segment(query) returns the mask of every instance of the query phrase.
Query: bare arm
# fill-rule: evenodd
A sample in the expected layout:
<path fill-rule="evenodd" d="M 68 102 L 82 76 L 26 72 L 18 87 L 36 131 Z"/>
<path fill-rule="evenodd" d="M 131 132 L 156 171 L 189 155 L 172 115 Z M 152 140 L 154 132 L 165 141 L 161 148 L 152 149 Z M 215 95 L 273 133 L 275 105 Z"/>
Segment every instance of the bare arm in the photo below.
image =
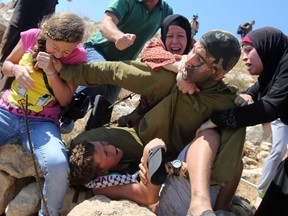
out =
<path fill-rule="evenodd" d="M 37 65 L 38 67 L 43 69 L 43 70 L 46 74 L 53 90 L 53 92 L 58 102 L 59 102 L 61 106 L 67 106 L 70 102 L 77 87 L 76 85 L 70 84 L 65 81 L 59 77 L 57 72 L 53 65 L 53 61 L 56 61 L 53 56 L 45 52 L 39 52 L 37 58 Z"/>
<path fill-rule="evenodd" d="M 108 39 L 109 41 L 114 42 L 117 49 L 122 50 L 123 50 L 129 47 L 134 44 L 135 38 L 136 40 L 136 35 L 134 34 L 124 33 L 117 28 L 117 25 L 119 22 L 118 18 L 112 13 L 110 12 L 106 12 L 101 23 L 100 30 L 104 37 Z"/>
<path fill-rule="evenodd" d="M 104 195 L 112 199 L 127 199 L 138 203 L 143 205 L 147 205 L 152 204 L 158 201 L 158 194 L 157 194 L 153 196 L 153 194 L 149 193 L 150 188 L 140 182 L 140 183 L 127 184 L 127 185 L 114 186 L 103 188 L 96 189 L 96 188 L 92 190 L 95 195 Z M 153 186 L 152 184 L 149 186 L 153 187 Z M 159 186 L 155 186 L 154 187 L 158 187 Z"/>
<path fill-rule="evenodd" d="M 34 80 L 31 78 L 30 73 L 34 71 L 30 67 L 26 66 L 21 66 L 20 67 L 19 62 L 22 57 L 24 53 L 23 46 L 21 41 L 21 39 L 6 59 L 3 64 L 2 70 L 3 74 L 9 77 L 11 77 L 15 76 L 16 81 L 26 90 L 30 89 L 34 87 Z"/>

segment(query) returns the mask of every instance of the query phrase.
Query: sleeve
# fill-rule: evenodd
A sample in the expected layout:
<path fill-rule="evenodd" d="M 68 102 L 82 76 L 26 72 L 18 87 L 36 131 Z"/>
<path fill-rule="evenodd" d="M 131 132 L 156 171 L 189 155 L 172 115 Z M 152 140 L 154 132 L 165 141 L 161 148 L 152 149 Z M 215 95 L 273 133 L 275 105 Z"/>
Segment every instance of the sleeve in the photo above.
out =
<path fill-rule="evenodd" d="M 131 8 L 130 3 L 131 2 L 133 2 L 129 0 L 111 0 L 105 12 L 107 12 L 107 11 L 112 13 L 117 17 L 119 21 L 122 20 L 125 15 L 125 14 L 129 13 L 129 8 Z"/>
<path fill-rule="evenodd" d="M 258 100 L 259 88 L 259 83 L 258 81 L 256 82 L 243 93 L 245 93 L 251 95 L 253 99 L 253 101 L 257 101 Z"/>
<path fill-rule="evenodd" d="M 158 41 L 153 41 L 149 42 L 147 46 L 144 49 L 141 54 L 141 61 L 146 63 L 148 66 L 154 70 L 156 70 L 160 68 L 161 66 L 169 64 L 174 63 L 176 60 L 173 54 L 169 52 L 165 49 L 164 45 L 160 39 L 156 40 Z"/>
<path fill-rule="evenodd" d="M 223 112 L 216 112 L 212 113 L 211 117 L 211 121 L 215 124 L 220 127 L 225 127 L 232 128 L 246 126 L 250 126 L 258 124 L 272 121 L 280 117 L 287 112 L 288 90 L 288 60 L 280 65 L 277 74 L 273 79 L 267 88 L 268 88 L 266 95 L 264 95 L 257 101 L 250 105 L 240 107 L 230 110 Z M 256 84 L 249 92 L 256 92 L 257 88 L 259 89 Z"/>
<path fill-rule="evenodd" d="M 87 61 L 87 57 L 86 50 L 81 46 L 83 45 L 77 45 L 76 47 L 71 54 L 67 57 L 61 59 L 61 63 L 66 64 L 75 64 L 86 63 Z"/>
<path fill-rule="evenodd" d="M 117 62 L 114 61 L 110 62 L 102 62 L 86 64 L 72 65 L 65 65 L 60 72 L 60 77 L 68 82 L 78 85 L 89 86 L 94 86 L 98 84 L 108 84 L 117 85 L 128 90 L 133 92 L 137 94 L 150 95 L 160 96 L 167 95 L 175 85 L 175 80 L 176 74 L 165 70 L 160 70 L 155 72 L 143 63 L 136 61 L 131 61 Z"/>
<path fill-rule="evenodd" d="M 35 44 L 40 33 L 40 30 L 38 29 L 30 29 L 26 31 L 20 33 L 22 43 L 24 51 L 25 52 L 32 52 L 34 48 Z"/>

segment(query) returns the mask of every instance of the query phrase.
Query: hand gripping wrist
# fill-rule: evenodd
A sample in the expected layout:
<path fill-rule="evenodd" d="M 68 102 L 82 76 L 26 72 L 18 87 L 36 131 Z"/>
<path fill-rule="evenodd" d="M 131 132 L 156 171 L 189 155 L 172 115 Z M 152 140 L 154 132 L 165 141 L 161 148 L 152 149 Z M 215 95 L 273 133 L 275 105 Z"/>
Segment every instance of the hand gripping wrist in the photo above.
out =
<path fill-rule="evenodd" d="M 54 76 L 58 76 L 58 73 L 57 72 L 53 72 L 49 73 L 47 71 L 46 75 L 51 77 Z"/>

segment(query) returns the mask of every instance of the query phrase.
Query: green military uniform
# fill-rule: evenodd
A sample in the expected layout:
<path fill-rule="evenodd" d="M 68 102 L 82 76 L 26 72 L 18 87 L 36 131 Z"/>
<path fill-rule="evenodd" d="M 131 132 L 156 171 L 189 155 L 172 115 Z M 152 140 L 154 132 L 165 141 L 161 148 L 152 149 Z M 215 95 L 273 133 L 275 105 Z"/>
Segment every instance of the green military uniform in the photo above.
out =
<path fill-rule="evenodd" d="M 61 70 L 60 77 L 69 82 L 82 85 L 91 86 L 98 84 L 109 84 L 118 85 L 137 94 L 145 95 L 152 102 L 160 99 L 160 102 L 148 112 L 145 115 L 141 121 L 138 128 L 112 127 L 106 127 L 99 128 L 85 132 L 76 137 L 73 142 L 78 142 L 82 140 L 103 140 L 107 141 L 123 150 L 126 154 L 124 159 L 141 158 L 143 151 L 143 146 L 154 138 L 161 138 L 167 146 L 167 160 L 175 159 L 183 148 L 194 139 L 196 131 L 209 117 L 212 111 L 226 110 L 233 107 L 236 89 L 229 87 L 220 80 L 217 85 L 208 89 L 204 89 L 193 95 L 184 94 L 179 91 L 175 85 L 176 74 L 165 70 L 154 71 L 145 64 L 137 61 L 126 61 L 124 62 L 109 62 L 89 64 L 85 64 L 74 66 L 66 66 Z M 218 184 L 228 180 L 233 176 L 241 158 L 245 136 L 245 128 L 241 128 L 232 130 L 224 129 L 219 130 L 221 137 L 221 141 L 216 159 L 212 169 L 211 184 Z"/>

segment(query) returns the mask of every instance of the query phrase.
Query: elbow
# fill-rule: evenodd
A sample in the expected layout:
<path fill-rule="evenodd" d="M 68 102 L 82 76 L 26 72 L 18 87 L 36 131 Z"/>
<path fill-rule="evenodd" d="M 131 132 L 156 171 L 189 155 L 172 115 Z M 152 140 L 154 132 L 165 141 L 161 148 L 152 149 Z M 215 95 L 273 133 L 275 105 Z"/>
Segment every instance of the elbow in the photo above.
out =
<path fill-rule="evenodd" d="M 158 193 L 152 194 L 148 193 L 150 194 L 145 194 L 142 198 L 142 200 L 140 204 L 145 205 L 149 205 L 157 203 L 159 201 L 159 197 Z"/>
<path fill-rule="evenodd" d="M 58 100 L 59 103 L 61 107 L 65 107 L 69 105 L 71 101 L 72 100 L 68 100 L 60 101 Z"/>
<path fill-rule="evenodd" d="M 157 194 L 157 197 L 151 198 L 148 199 L 146 205 L 151 205 L 157 203 L 159 201 L 159 197 Z"/>
<path fill-rule="evenodd" d="M 70 104 L 69 103 L 65 103 L 67 102 L 63 103 L 59 103 L 61 107 L 66 107 Z"/>

